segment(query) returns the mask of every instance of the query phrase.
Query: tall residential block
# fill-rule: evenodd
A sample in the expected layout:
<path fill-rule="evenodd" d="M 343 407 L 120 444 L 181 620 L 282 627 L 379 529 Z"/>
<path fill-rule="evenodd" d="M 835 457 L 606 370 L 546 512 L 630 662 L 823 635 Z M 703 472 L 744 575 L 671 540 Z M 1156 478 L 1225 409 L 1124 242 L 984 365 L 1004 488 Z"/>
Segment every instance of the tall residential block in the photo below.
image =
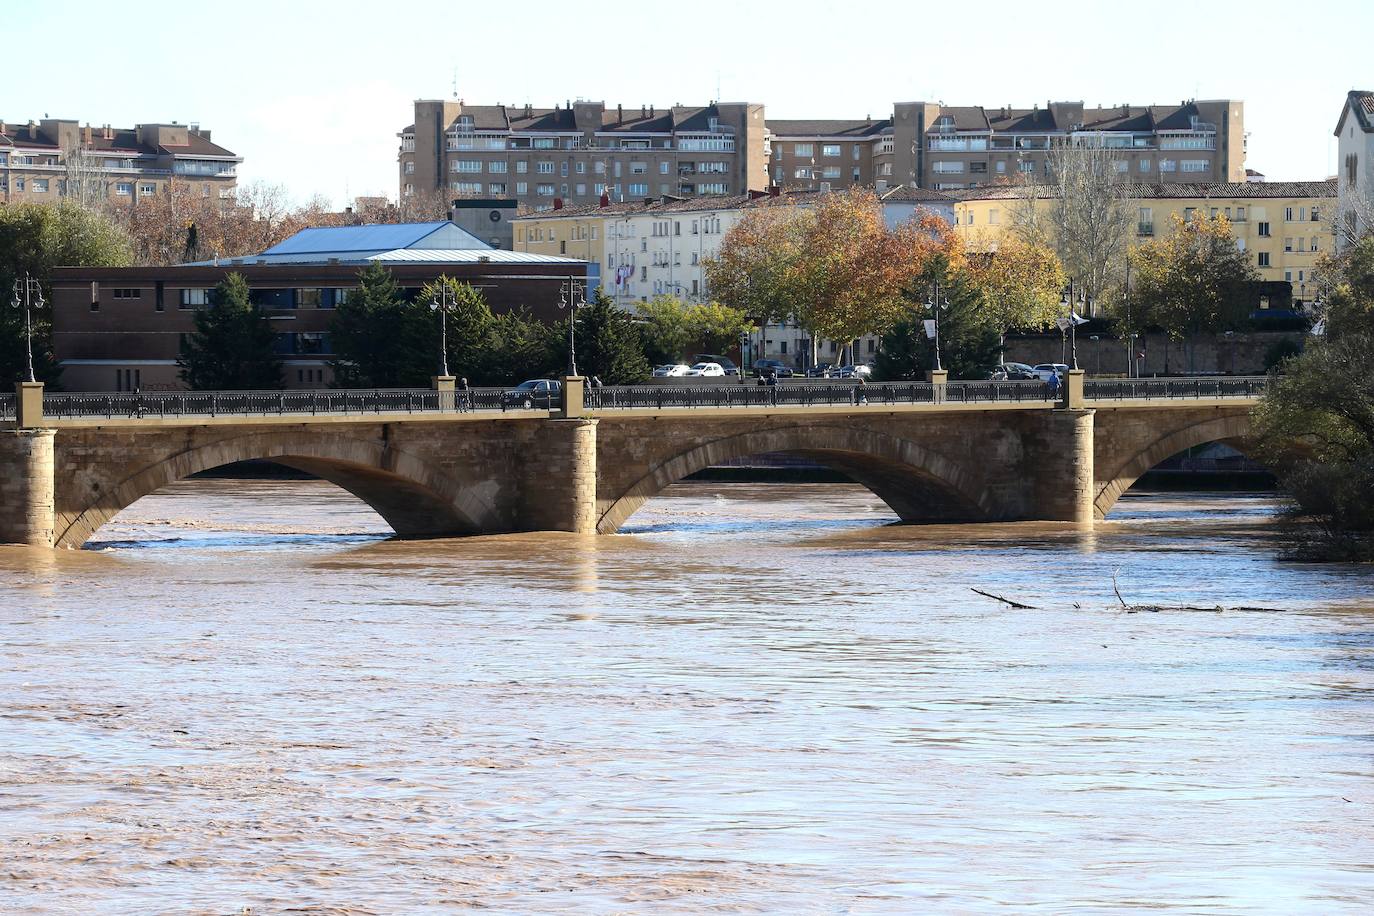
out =
<path fill-rule="evenodd" d="M 1021 178 L 1034 180 L 1047 174 L 1050 149 L 1068 142 L 1099 145 L 1113 151 L 1116 168 L 1134 181 L 1166 184 L 1245 181 L 1245 140 L 1241 100 L 1184 101 L 1176 105 L 1087 107 L 1081 102 L 1048 102 L 1044 108 L 946 106 L 941 103 L 907 102 L 895 104 L 890 117 L 874 120 L 776 120 L 769 123 L 770 145 L 769 180 L 785 187 L 839 189 L 856 185 L 873 186 L 880 192 L 896 185 L 944 191 L 972 188 Z"/>
<path fill-rule="evenodd" d="M 1348 94 L 1334 133 L 1337 140 L 1337 173 L 1340 219 L 1338 242 L 1341 248 L 1370 231 L 1374 222 L 1374 92 L 1353 90 Z"/>
<path fill-rule="evenodd" d="M 184 181 L 204 197 L 228 197 L 236 184 L 236 168 L 243 158 L 211 141 L 211 132 L 193 124 L 143 124 L 128 128 L 82 126 L 77 120 L 46 119 L 19 124 L 0 120 L 0 202 L 9 203 L 55 201 L 66 196 L 107 199 L 117 204 L 130 204 L 165 193 L 172 180 Z"/>
<path fill-rule="evenodd" d="M 524 207 L 537 210 L 551 209 L 555 200 L 574 205 L 597 202 L 603 193 L 618 201 L 666 195 L 731 195 L 767 185 L 766 129 L 762 104 L 713 102 L 703 106 L 607 106 L 604 102 L 572 101 L 551 109 L 500 105 L 469 105 L 460 100 L 422 100 L 414 102 L 414 123 L 400 132 L 399 181 L 401 196 L 438 194 L 453 198 L 512 198 Z"/>

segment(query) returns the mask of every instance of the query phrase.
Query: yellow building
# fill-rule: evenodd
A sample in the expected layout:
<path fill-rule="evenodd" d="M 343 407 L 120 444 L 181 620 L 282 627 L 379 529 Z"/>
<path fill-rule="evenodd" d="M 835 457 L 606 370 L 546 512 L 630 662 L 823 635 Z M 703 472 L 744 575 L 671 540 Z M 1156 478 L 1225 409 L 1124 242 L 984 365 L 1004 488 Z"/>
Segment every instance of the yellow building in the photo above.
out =
<path fill-rule="evenodd" d="M 1311 275 L 1319 256 L 1333 252 L 1337 188 L 1334 181 L 1305 182 L 1241 182 L 1206 184 L 1132 185 L 1131 195 L 1136 212 L 1134 240 L 1135 245 L 1172 230 L 1174 214 L 1185 220 L 1198 213 L 1227 216 L 1240 249 L 1250 252 L 1261 280 L 1291 282 L 1295 301 L 1305 301 L 1316 294 Z M 1000 234 L 1016 221 L 1018 208 L 1028 206 L 1019 187 L 1003 186 L 964 192 L 954 206 L 957 228 L 974 248 L 995 245 Z"/>

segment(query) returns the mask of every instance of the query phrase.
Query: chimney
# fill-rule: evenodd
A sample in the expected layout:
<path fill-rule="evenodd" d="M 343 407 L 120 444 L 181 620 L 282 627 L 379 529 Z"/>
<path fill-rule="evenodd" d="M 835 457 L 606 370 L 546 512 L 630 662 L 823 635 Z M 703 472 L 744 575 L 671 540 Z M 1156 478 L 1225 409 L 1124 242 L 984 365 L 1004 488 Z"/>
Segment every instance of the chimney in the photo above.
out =
<path fill-rule="evenodd" d="M 649 107 L 649 117 L 655 117 L 655 106 L 651 104 Z"/>
<path fill-rule="evenodd" d="M 774 184 L 769 187 L 769 196 L 774 197 L 779 197 L 780 193 L 780 186 Z"/>
<path fill-rule="evenodd" d="M 553 201 L 553 210 L 560 210 L 564 207 L 563 201 L 561 197 L 555 197 Z"/>
<path fill-rule="evenodd" d="M 92 130 L 88 122 L 82 129 L 82 139 L 83 145 L 90 145 L 92 138 Z"/>
<path fill-rule="evenodd" d="M 114 139 L 112 127 L 108 124 L 105 124 L 103 130 L 103 139 L 111 141 Z"/>
<path fill-rule="evenodd" d="M 641 119 L 647 116 L 647 109 L 643 104 L 641 107 Z"/>
<path fill-rule="evenodd" d="M 27 124 L 29 137 L 30 140 L 36 140 L 38 136 L 38 129 L 36 123 L 31 120 Z"/>
<path fill-rule="evenodd" d="M 768 192 L 754 190 L 750 189 L 747 193 L 750 201 L 756 200 L 762 197 L 769 196 Z"/>
<path fill-rule="evenodd" d="M 599 207 L 604 208 L 609 207 L 610 203 L 609 193 L 602 192 L 599 202 Z"/>
<path fill-rule="evenodd" d="M 617 124 L 623 124 L 623 107 L 620 103 L 617 106 Z"/>

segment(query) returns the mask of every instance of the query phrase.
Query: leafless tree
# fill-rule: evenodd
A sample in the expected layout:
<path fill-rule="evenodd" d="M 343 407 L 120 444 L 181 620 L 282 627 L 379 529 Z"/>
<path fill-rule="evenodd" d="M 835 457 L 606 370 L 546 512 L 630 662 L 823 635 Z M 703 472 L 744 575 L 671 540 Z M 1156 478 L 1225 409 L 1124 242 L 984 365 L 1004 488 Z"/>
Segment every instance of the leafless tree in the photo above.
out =
<path fill-rule="evenodd" d="M 1056 252 L 1066 271 L 1090 303 L 1098 303 L 1119 286 L 1126 267 L 1126 256 L 1135 227 L 1136 209 L 1127 175 L 1118 171 L 1113 151 L 1098 144 L 1072 142 L 1053 147 L 1047 157 L 1048 174 L 1041 184 L 1030 179 L 1022 185 L 1018 205 L 1012 208 L 1012 227 L 1026 242 L 1047 245 Z"/>
<path fill-rule="evenodd" d="M 109 175 L 103 167 L 103 157 L 96 151 L 77 145 L 72 145 L 63 151 L 65 197 L 72 203 L 85 210 L 108 214 L 111 208 L 109 193 Z"/>

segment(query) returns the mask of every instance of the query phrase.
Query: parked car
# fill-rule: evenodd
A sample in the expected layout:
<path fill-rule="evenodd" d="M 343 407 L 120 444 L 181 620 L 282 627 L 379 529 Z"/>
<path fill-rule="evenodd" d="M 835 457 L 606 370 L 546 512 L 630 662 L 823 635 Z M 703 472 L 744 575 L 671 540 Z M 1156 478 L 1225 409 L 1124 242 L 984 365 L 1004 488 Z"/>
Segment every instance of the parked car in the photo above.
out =
<path fill-rule="evenodd" d="M 852 379 L 861 377 L 866 378 L 870 377 L 872 373 L 872 367 L 865 364 L 858 365 L 847 365 L 839 367 L 831 371 L 831 377 Z"/>
<path fill-rule="evenodd" d="M 1035 380 L 1039 378 L 1033 367 L 1027 364 L 1015 362 L 1008 362 L 995 367 L 989 372 L 989 378 L 993 380 Z"/>
<path fill-rule="evenodd" d="M 655 368 L 652 373 L 653 377 L 665 378 L 666 377 L 682 377 L 690 374 L 690 367 L 685 364 L 666 364 Z"/>
<path fill-rule="evenodd" d="M 831 377 L 836 367 L 832 364 L 827 362 L 819 364 L 807 370 L 806 375 L 813 378 L 826 378 Z"/>
<path fill-rule="evenodd" d="M 728 358 L 720 355 L 712 354 L 696 354 L 693 358 L 693 362 L 710 362 L 715 363 L 721 366 L 725 375 L 730 376 L 740 375 L 740 370 L 738 365 Z"/>
<path fill-rule="evenodd" d="M 685 374 L 689 377 L 724 377 L 726 373 L 722 366 L 714 362 L 699 362 L 691 367 Z"/>
<path fill-rule="evenodd" d="M 1037 378 L 1042 381 L 1048 382 L 1053 374 L 1058 374 L 1062 379 L 1070 369 L 1066 364 L 1037 364 L 1032 370 Z"/>
<path fill-rule="evenodd" d="M 794 374 L 794 370 L 790 367 L 778 360 L 772 359 L 759 359 L 753 363 L 754 376 L 762 378 L 770 375 L 781 378 L 791 378 Z"/>
<path fill-rule="evenodd" d="M 527 380 L 513 389 L 503 392 L 503 402 L 505 406 L 528 409 L 537 407 L 550 409 L 561 404 L 561 381 L 544 379 Z"/>

